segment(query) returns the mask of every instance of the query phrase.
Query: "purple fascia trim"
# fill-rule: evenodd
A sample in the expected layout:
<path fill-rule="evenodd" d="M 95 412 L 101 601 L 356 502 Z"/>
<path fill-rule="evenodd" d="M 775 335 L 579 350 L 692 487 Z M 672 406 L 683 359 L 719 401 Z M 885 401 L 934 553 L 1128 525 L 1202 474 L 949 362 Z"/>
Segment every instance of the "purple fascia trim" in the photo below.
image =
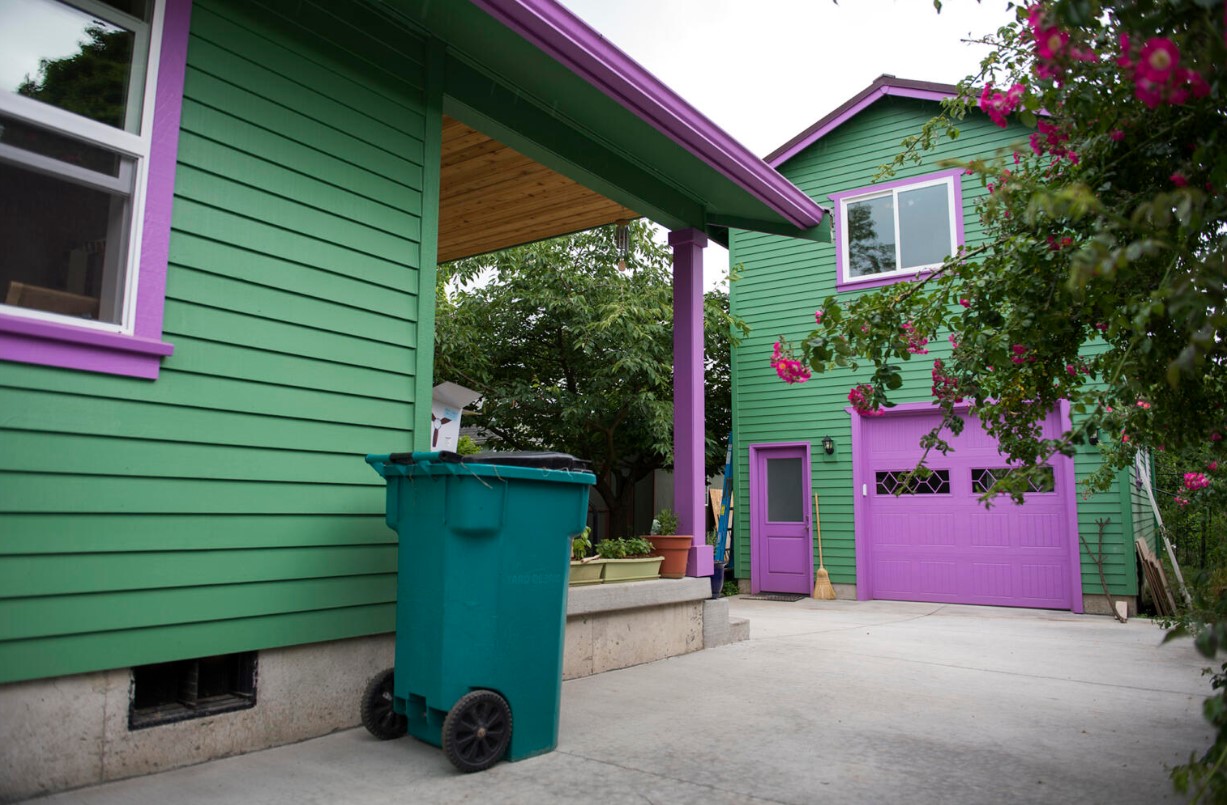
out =
<path fill-rule="evenodd" d="M 562 65 L 718 171 L 798 228 L 807 229 L 821 222 L 824 212 L 815 202 L 588 25 L 553 0 L 472 0 L 473 3 Z"/>
<path fill-rule="evenodd" d="M 871 567 L 872 549 L 869 537 L 866 506 L 868 498 L 861 494 L 862 485 L 867 484 L 869 460 L 867 444 L 863 431 L 865 419 L 851 407 L 844 408 L 851 418 L 851 448 L 853 467 L 854 535 L 858 600 L 873 600 Z M 1065 487 L 1067 493 L 1063 498 L 1069 546 L 1071 575 L 1070 592 L 1071 611 L 1080 614 L 1084 611 L 1081 572 L 1081 556 L 1078 535 L 1076 479 L 1073 457 L 1057 455 L 1050 460 L 1054 470 L 1054 481 L 1058 488 Z M 901 403 L 885 411 L 885 416 L 935 412 L 939 409 L 933 402 Z M 1060 427 L 1067 433 L 1071 428 L 1070 403 L 1063 399 L 1058 405 Z M 961 410 L 969 409 L 969 403 L 955 406 Z"/>
<path fill-rule="evenodd" d="M 832 238 L 835 248 L 836 290 L 842 292 L 884 286 L 925 276 L 930 272 L 918 272 L 860 279 L 854 281 L 846 280 L 843 275 L 843 257 L 841 201 L 847 198 L 949 177 L 953 179 L 955 241 L 956 247 L 965 244 L 963 198 L 961 186 L 962 168 L 953 168 L 928 174 L 830 194 L 832 201 Z"/>
<path fill-rule="evenodd" d="M 866 89 L 765 157 L 768 165 L 776 169 L 783 163 L 831 132 L 882 98 L 889 96 L 940 102 L 957 94 L 957 87 L 949 85 L 897 79 L 892 76 L 882 76 Z"/>
<path fill-rule="evenodd" d="M 813 492 L 812 477 L 812 445 L 808 440 L 799 442 L 777 442 L 752 444 L 748 446 L 748 460 L 747 464 L 750 498 L 749 511 L 751 515 L 750 537 L 751 547 L 751 594 L 757 594 L 762 591 L 762 569 L 766 567 L 765 547 L 763 539 L 755 539 L 754 523 L 758 513 L 766 512 L 765 489 L 765 481 L 757 476 L 756 468 L 760 451 L 785 448 L 798 448 L 804 450 L 804 470 L 803 477 L 807 483 L 806 498 L 806 510 Z M 808 587 L 812 589 L 814 581 L 814 569 L 811 557 Z M 811 522 L 811 542 L 813 527 Z"/>
<path fill-rule="evenodd" d="M 668 241 L 673 250 L 673 294 L 674 318 L 673 341 L 674 369 L 674 499 L 679 518 L 680 533 L 692 535 L 692 544 L 688 556 L 686 576 L 711 576 L 714 571 L 714 549 L 706 543 L 705 512 L 706 497 L 705 456 L 704 364 L 703 251 L 709 240 L 701 231 L 689 228 L 670 232 Z"/>
<path fill-rule="evenodd" d="M 133 335 L 127 336 L 51 322 L 0 315 L 0 360 L 5 360 L 150 379 L 157 379 L 162 358 L 172 353 L 174 346 L 161 340 L 173 192 L 192 0 L 166 0 L 146 189 Z"/>

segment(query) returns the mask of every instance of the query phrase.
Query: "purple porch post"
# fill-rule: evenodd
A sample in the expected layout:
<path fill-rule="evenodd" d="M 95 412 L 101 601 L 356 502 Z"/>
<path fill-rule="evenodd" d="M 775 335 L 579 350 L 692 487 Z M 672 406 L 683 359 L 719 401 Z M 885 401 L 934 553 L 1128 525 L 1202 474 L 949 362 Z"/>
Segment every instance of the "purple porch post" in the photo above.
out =
<path fill-rule="evenodd" d="M 704 371 L 703 282 L 702 251 L 709 239 L 700 231 L 690 228 L 669 233 L 669 243 L 673 251 L 674 330 L 674 503 L 681 533 L 694 535 L 686 570 L 688 576 L 709 576 L 714 572 L 713 548 L 705 543 L 705 509 L 706 483 L 704 455 L 705 418 L 704 409 Z"/>

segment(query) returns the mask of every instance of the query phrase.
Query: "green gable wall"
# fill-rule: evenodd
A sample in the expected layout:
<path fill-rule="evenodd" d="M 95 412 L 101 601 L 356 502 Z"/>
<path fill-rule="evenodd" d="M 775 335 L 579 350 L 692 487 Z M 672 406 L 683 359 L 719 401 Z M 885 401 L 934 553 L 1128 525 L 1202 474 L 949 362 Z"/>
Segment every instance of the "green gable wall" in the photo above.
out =
<path fill-rule="evenodd" d="M 737 578 L 750 578 L 750 533 L 748 446 L 755 443 L 811 441 L 812 485 L 820 497 L 824 563 L 834 583 L 855 584 L 852 467 L 847 393 L 852 386 L 869 378 L 869 372 L 836 371 L 790 387 L 779 380 L 769 363 L 773 343 L 781 336 L 796 343 L 813 328 L 813 313 L 827 296 L 837 293 L 834 244 L 821 244 L 741 231 L 733 233 L 729 261 L 742 265 L 741 278 L 730 285 L 731 309 L 753 328 L 732 355 L 734 434 L 736 448 L 735 566 Z M 829 204 L 829 194 L 872 185 L 879 167 L 899 153 L 901 139 L 916 133 L 940 109 L 934 102 L 888 97 L 877 102 L 780 166 L 781 173 L 820 203 Z M 1132 545 L 1133 525 L 1120 493 L 1101 494 L 1084 501 L 1079 488 L 1078 518 L 1081 534 L 1094 546 L 1097 540 L 1096 519 L 1109 518 L 1104 541 L 1105 567 L 1113 594 L 1137 594 Z M 1017 127 L 1002 130 L 980 115 L 970 115 L 961 125 L 958 140 L 943 139 L 922 164 L 901 166 L 893 180 L 925 175 L 942 169 L 942 159 L 966 160 L 1026 146 L 1027 130 Z M 930 401 L 932 359 L 949 356 L 950 346 L 943 336 L 928 345 L 931 354 L 903 363 L 904 387 L 891 398 L 898 403 Z M 988 193 L 974 177 L 963 177 L 964 241 L 972 248 L 984 238 L 974 203 Z M 1100 594 L 1102 589 L 1094 563 L 1083 559 L 1083 589 L 1086 594 Z M 1075 457 L 1075 474 L 1080 481 L 1099 465 L 1090 447 Z M 829 434 L 837 445 L 834 456 L 826 456 L 818 444 Z M 851 300 L 865 291 L 842 294 Z"/>
<path fill-rule="evenodd" d="M 423 43 L 357 4 L 196 0 L 192 16 L 165 304 L 165 338 L 176 347 L 156 382 L 0 362 L 0 682 L 385 632 L 394 626 L 396 539 L 383 521 L 383 481 L 361 460 L 364 453 L 413 448 L 415 423 L 428 422 L 431 356 L 414 349 L 432 330 L 440 96 Z"/>

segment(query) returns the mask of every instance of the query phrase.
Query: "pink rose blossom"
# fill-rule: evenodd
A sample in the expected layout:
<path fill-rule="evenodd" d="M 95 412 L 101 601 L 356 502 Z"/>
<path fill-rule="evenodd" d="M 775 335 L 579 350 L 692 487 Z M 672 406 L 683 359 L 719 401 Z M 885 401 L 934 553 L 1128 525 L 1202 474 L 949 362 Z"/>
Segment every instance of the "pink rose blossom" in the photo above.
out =
<path fill-rule="evenodd" d="M 1112 140 L 1118 142 L 1125 140 L 1125 134 L 1121 129 L 1117 129 L 1112 131 L 1109 135 Z"/>
<path fill-rule="evenodd" d="M 1150 39 L 1143 45 L 1140 55 L 1136 73 L 1136 77 L 1160 84 L 1166 83 L 1179 64 L 1180 56 L 1178 48 L 1170 39 L 1156 37 Z"/>
<path fill-rule="evenodd" d="M 1190 491 L 1195 491 L 1206 488 L 1210 485 L 1210 481 L 1203 473 L 1197 472 L 1189 472 L 1184 474 L 1183 479 L 1183 486 Z"/>
<path fill-rule="evenodd" d="M 821 324 L 823 316 L 825 311 L 821 309 L 817 309 L 814 314 L 815 320 L 817 324 Z"/>
<path fill-rule="evenodd" d="M 1206 465 L 1207 471 L 1212 472 L 1216 472 L 1218 468 L 1218 464 L 1217 461 L 1211 461 Z"/>
<path fill-rule="evenodd" d="M 1172 184 L 1178 187 L 1183 187 L 1187 186 L 1188 182 L 1187 178 L 1179 171 L 1175 171 L 1169 178 Z"/>

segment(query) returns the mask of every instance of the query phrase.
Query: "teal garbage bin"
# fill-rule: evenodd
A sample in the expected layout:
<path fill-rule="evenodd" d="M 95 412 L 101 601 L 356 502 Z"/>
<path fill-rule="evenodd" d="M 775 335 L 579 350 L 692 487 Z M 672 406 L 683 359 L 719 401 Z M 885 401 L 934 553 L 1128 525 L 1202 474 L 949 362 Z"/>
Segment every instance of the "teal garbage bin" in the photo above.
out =
<path fill-rule="evenodd" d="M 586 462 L 558 452 L 485 453 L 463 457 L 440 451 L 367 456 L 366 460 L 386 481 L 386 521 L 399 534 L 395 666 L 372 679 L 362 701 L 362 720 L 372 734 L 383 739 L 406 733 L 443 749 L 447 758 L 462 771 L 480 771 L 505 758 L 513 761 L 551 751 L 557 746 L 570 542 L 586 525 L 589 489 L 595 479 Z"/>

